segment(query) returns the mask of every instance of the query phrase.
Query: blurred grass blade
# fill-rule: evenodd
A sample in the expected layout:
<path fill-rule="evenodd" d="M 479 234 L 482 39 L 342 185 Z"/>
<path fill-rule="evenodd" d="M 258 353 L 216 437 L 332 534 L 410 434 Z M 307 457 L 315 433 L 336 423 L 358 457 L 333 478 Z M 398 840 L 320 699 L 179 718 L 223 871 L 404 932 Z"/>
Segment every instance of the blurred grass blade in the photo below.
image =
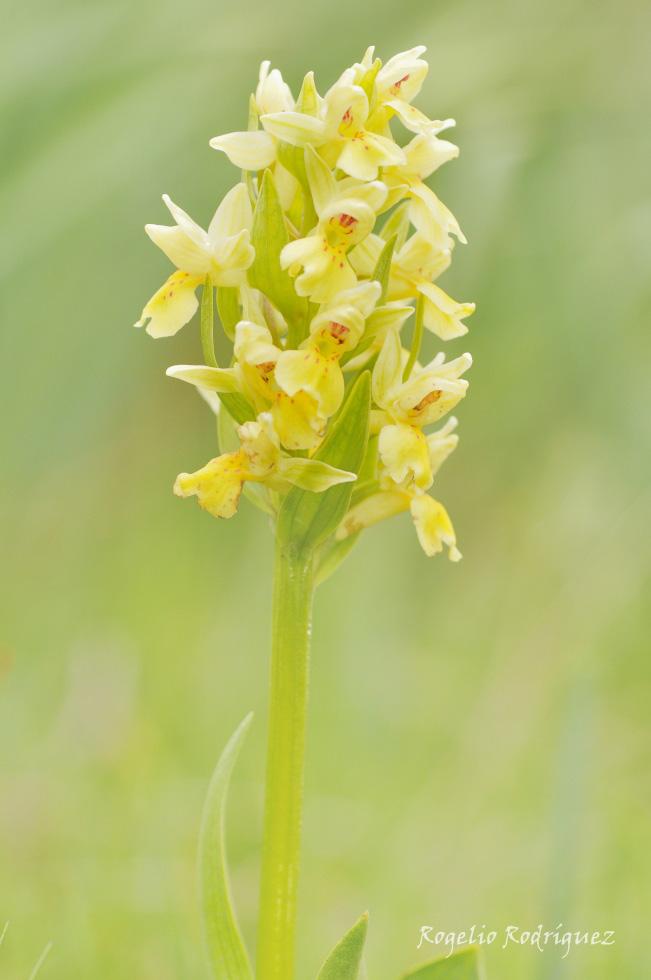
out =
<path fill-rule="evenodd" d="M 233 908 L 227 871 L 225 841 L 225 815 L 227 791 L 233 767 L 252 718 L 250 713 L 234 733 L 223 752 L 212 777 L 204 809 L 199 844 L 199 868 L 205 932 L 208 954 L 215 980 L 254 980 L 248 956 L 241 937 Z"/>
<path fill-rule="evenodd" d="M 368 926 L 368 915 L 366 912 L 334 948 L 327 958 L 318 975 L 317 980 L 357 980 L 359 973 Z"/>
<path fill-rule="evenodd" d="M 478 949 L 474 947 L 469 947 L 446 957 L 435 960 L 404 975 L 402 980 L 482 980 L 483 973 L 480 968 Z"/>
<path fill-rule="evenodd" d="M 348 508 L 354 483 L 343 483 L 318 494 L 296 488 L 288 493 L 280 510 L 278 524 L 278 537 L 298 551 L 315 548 L 334 532 L 345 515 Z M 355 383 L 314 459 L 322 460 L 339 469 L 358 474 L 365 456 L 368 438 L 370 398 L 370 375 L 366 371 Z"/>
<path fill-rule="evenodd" d="M 255 249 L 255 259 L 249 271 L 249 283 L 267 296 L 287 320 L 289 331 L 288 346 L 298 346 L 307 327 L 307 301 L 296 294 L 291 277 L 280 266 L 280 253 L 289 240 L 285 219 L 271 172 L 266 170 L 263 177 L 260 193 L 255 207 L 252 234 L 252 243 Z"/>

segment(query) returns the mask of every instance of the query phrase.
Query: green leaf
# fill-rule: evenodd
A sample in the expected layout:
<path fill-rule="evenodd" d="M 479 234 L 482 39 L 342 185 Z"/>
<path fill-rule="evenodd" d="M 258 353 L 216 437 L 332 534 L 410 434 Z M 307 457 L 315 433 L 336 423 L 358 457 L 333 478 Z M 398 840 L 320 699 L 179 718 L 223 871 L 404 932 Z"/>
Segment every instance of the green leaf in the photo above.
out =
<path fill-rule="evenodd" d="M 202 294 L 200 316 L 200 326 L 201 340 L 204 358 L 205 363 L 212 367 L 217 367 L 218 363 L 216 358 L 214 344 L 214 321 L 213 300 L 214 290 L 208 275 L 203 286 Z"/>
<path fill-rule="evenodd" d="M 437 959 L 404 975 L 402 980 L 481 980 L 482 976 L 477 947 L 468 947 L 449 956 Z"/>
<path fill-rule="evenodd" d="M 318 563 L 315 575 L 315 585 L 318 586 L 324 583 L 339 567 L 347 557 L 357 542 L 361 532 L 359 531 L 337 541 L 333 541 L 331 545 L 325 545 L 325 551 L 319 555 Z"/>
<path fill-rule="evenodd" d="M 261 188 L 254 212 L 252 242 L 255 249 L 255 259 L 249 271 L 249 281 L 252 286 L 263 292 L 282 314 L 288 323 L 290 347 L 298 346 L 307 328 L 307 301 L 296 294 L 291 277 L 280 266 L 280 254 L 283 248 L 290 240 L 283 212 L 271 173 L 267 170 L 264 174 Z"/>
<path fill-rule="evenodd" d="M 380 232 L 380 236 L 386 241 L 395 235 L 397 239 L 396 247 L 398 251 L 403 247 L 409 230 L 409 202 L 403 202 L 393 211 L 384 224 Z"/>
<path fill-rule="evenodd" d="M 317 494 L 296 488 L 287 494 L 280 510 L 278 524 L 278 536 L 297 551 L 314 549 L 333 533 L 345 515 L 348 508 L 354 483 L 344 483 Z M 366 372 L 355 382 L 338 416 L 334 420 L 326 437 L 314 458 L 328 463 L 337 468 L 358 474 L 365 456 L 368 438 L 370 403 L 370 374 Z"/>
<path fill-rule="evenodd" d="M 235 328 L 241 317 L 241 312 L 239 300 L 239 291 L 237 287 L 218 287 L 216 291 L 217 303 L 217 309 L 222 326 L 227 337 L 232 341 L 235 335 Z"/>
<path fill-rule="evenodd" d="M 334 948 L 323 965 L 316 980 L 357 980 L 359 973 L 368 924 L 368 915 L 366 912 Z"/>
<path fill-rule="evenodd" d="M 219 397 L 222 403 L 234 421 L 240 424 L 255 420 L 256 416 L 255 411 L 243 395 L 236 393 L 219 393 Z"/>
<path fill-rule="evenodd" d="M 379 306 L 384 302 L 387 293 L 392 259 L 397 238 L 394 234 L 385 244 L 379 257 L 373 274 L 372 279 L 380 283 L 382 290 L 378 303 Z"/>
<path fill-rule="evenodd" d="M 225 843 L 225 811 L 228 786 L 235 761 L 252 718 L 250 713 L 240 725 L 225 747 L 211 780 L 204 809 L 199 844 L 199 868 L 205 932 L 209 958 L 215 980 L 253 980 L 251 965 L 238 928 L 232 902 L 226 862 Z"/>

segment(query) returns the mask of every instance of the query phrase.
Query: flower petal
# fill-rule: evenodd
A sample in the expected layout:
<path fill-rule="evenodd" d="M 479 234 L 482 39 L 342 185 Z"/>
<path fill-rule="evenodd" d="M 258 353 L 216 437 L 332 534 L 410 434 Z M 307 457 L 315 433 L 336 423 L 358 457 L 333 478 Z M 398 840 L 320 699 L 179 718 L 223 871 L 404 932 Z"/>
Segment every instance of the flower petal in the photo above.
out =
<path fill-rule="evenodd" d="M 206 248 L 208 240 L 206 233 L 185 211 L 173 202 L 169 195 L 163 193 L 162 198 L 177 224 L 186 233 L 189 238 L 202 248 Z"/>
<path fill-rule="evenodd" d="M 335 535 L 337 539 L 341 540 L 381 521 L 409 509 L 410 501 L 410 494 L 399 490 L 393 491 L 382 491 L 366 498 L 358 504 L 351 508 L 339 527 Z"/>
<path fill-rule="evenodd" d="M 166 372 L 167 376 L 189 383 L 201 388 L 223 393 L 234 393 L 240 391 L 237 376 L 233 369 L 224 369 L 203 365 L 181 365 L 170 366 Z"/>
<path fill-rule="evenodd" d="M 267 114 L 261 116 L 261 123 L 266 131 L 287 143 L 296 146 L 305 146 L 309 144 L 320 145 L 326 139 L 324 122 L 312 116 L 292 111 Z"/>
<path fill-rule="evenodd" d="M 456 537 L 452 523 L 446 510 L 441 503 L 426 494 L 413 496 L 410 507 L 419 541 L 426 555 L 430 557 L 442 551 L 444 544 L 448 547 L 450 560 L 457 562 L 462 557 L 456 546 Z"/>
<path fill-rule="evenodd" d="M 396 330 L 390 330 L 387 335 L 373 371 L 372 380 L 372 391 L 374 401 L 381 407 L 385 407 L 391 391 L 401 381 L 402 361 L 402 348 L 399 335 Z"/>
<path fill-rule="evenodd" d="M 174 485 L 174 492 L 177 496 L 186 497 L 197 495 L 200 506 L 215 517 L 230 518 L 236 513 L 244 481 L 246 477 L 245 457 L 242 451 L 221 455 L 212 460 L 201 469 L 193 473 L 180 473 Z"/>
<path fill-rule="evenodd" d="M 223 152 L 234 165 L 244 170 L 255 171 L 261 170 L 271 165 L 276 157 L 276 145 L 272 136 L 263 131 L 252 131 L 248 132 L 233 132 L 216 137 L 210 140 L 210 145 L 213 149 Z"/>
<path fill-rule="evenodd" d="M 313 147 L 307 146 L 305 153 L 305 160 L 306 170 L 316 212 L 319 216 L 337 194 L 337 183 L 330 169 Z"/>
<path fill-rule="evenodd" d="M 147 224 L 144 229 L 150 238 L 164 253 L 177 268 L 187 273 L 205 276 L 210 267 L 210 254 L 190 238 L 183 229 L 177 226 L 168 226 Z"/>
<path fill-rule="evenodd" d="M 421 430 L 414 426 L 400 424 L 386 426 L 381 430 L 379 438 L 379 453 L 382 461 L 393 481 L 397 484 L 407 488 L 414 484 L 422 489 L 427 489 L 432 483 L 433 477 L 427 439 Z"/>
<path fill-rule="evenodd" d="M 328 417 L 334 414 L 342 403 L 344 394 L 344 381 L 342 371 L 336 358 L 323 356 L 315 347 L 309 346 L 303 349 L 283 351 L 278 360 L 275 371 L 276 382 L 285 393 L 293 397 L 300 391 L 306 392 L 317 403 L 320 413 Z"/>
<path fill-rule="evenodd" d="M 442 339 L 447 340 L 462 336 L 468 332 L 468 327 L 461 321 L 466 317 L 472 314 L 475 310 L 475 303 L 458 303 L 441 289 L 433 283 L 420 283 L 417 290 L 425 297 L 424 310 L 424 325 Z"/>
<path fill-rule="evenodd" d="M 245 183 L 240 182 L 227 193 L 219 205 L 209 225 L 208 234 L 210 241 L 214 246 L 224 239 L 239 235 L 243 229 L 251 231 L 253 214 L 248 190 Z"/>
<path fill-rule="evenodd" d="M 300 391 L 291 397 L 282 391 L 277 392 L 271 411 L 276 429 L 283 446 L 289 450 L 313 450 L 319 445 L 325 432 L 326 420 L 323 415 L 319 413 L 316 401 L 305 392 Z"/>
<path fill-rule="evenodd" d="M 140 320 L 136 323 L 137 327 L 144 326 L 147 321 L 146 332 L 156 338 L 171 336 L 175 334 L 192 318 L 198 307 L 198 301 L 194 291 L 204 277 L 191 276 L 185 272 L 178 271 L 174 273 L 152 297 L 144 308 Z"/>

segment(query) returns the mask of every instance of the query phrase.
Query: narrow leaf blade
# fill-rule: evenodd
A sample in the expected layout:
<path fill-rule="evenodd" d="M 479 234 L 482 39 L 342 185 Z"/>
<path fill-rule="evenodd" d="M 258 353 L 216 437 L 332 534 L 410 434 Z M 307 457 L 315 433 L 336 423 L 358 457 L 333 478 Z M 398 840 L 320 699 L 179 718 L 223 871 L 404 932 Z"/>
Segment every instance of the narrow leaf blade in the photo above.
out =
<path fill-rule="evenodd" d="M 467 947 L 447 957 L 440 958 L 405 974 L 401 980 L 482 980 L 482 974 L 477 947 Z"/>
<path fill-rule="evenodd" d="M 318 975 L 317 980 L 357 980 L 359 974 L 368 924 L 368 914 L 365 913 L 334 948 L 327 958 Z"/>
<path fill-rule="evenodd" d="M 291 277 L 280 267 L 280 254 L 283 248 L 289 241 L 289 237 L 282 208 L 271 173 L 267 170 L 264 174 L 260 193 L 255 207 L 252 236 L 252 242 L 255 249 L 255 259 L 249 271 L 249 283 L 264 293 L 284 316 L 290 328 L 301 334 L 306 323 L 307 311 L 307 301 L 296 294 Z"/>
<path fill-rule="evenodd" d="M 232 901 L 227 869 L 225 841 L 225 816 L 227 792 L 233 767 L 252 718 L 251 713 L 244 720 L 226 745 L 212 777 L 204 809 L 199 844 L 199 869 L 205 934 L 209 958 L 215 980 L 253 980 L 251 965 L 238 927 Z"/>
<path fill-rule="evenodd" d="M 279 514 L 278 533 L 284 541 L 298 551 L 315 548 L 334 532 L 348 509 L 354 483 L 344 483 L 333 487 L 320 494 L 295 488 L 287 494 Z M 314 458 L 328 463 L 337 468 L 358 474 L 365 456 L 368 439 L 370 400 L 370 375 L 366 372 L 357 379 L 323 443 Z"/>

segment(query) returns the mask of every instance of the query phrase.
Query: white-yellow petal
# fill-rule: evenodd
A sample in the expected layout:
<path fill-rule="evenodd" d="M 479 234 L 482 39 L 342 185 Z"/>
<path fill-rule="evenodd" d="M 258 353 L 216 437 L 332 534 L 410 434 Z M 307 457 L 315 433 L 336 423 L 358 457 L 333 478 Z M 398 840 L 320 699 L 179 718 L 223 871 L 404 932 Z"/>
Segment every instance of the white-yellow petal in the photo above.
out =
<path fill-rule="evenodd" d="M 208 240 L 206 232 L 181 208 L 173 202 L 169 195 L 163 193 L 162 198 L 167 207 L 177 224 L 187 235 L 190 239 L 196 243 L 199 247 L 204 248 L 208 246 Z"/>
<path fill-rule="evenodd" d="M 221 241 L 238 235 L 244 230 L 250 231 L 252 227 L 252 208 L 248 189 L 245 183 L 240 182 L 227 193 L 219 205 L 209 225 L 208 234 L 210 241 L 214 246 L 218 245 Z"/>
<path fill-rule="evenodd" d="M 277 69 L 270 70 L 270 61 L 263 61 L 260 68 L 259 81 L 255 95 L 255 102 L 259 114 L 273 113 L 291 110 L 294 108 L 294 102 L 290 88 L 284 81 L 281 72 Z"/>
<path fill-rule="evenodd" d="M 175 334 L 192 318 L 198 307 L 195 291 L 203 277 L 190 276 L 188 273 L 179 271 L 174 273 L 152 297 L 146 305 L 136 326 L 146 326 L 147 333 L 156 338 L 171 336 Z"/>
<path fill-rule="evenodd" d="M 246 461 L 242 451 L 221 455 L 212 460 L 201 469 L 193 473 L 180 473 L 174 485 L 174 494 L 183 497 L 196 496 L 201 507 L 216 517 L 229 518 L 236 513 L 246 473 Z"/>
<path fill-rule="evenodd" d="M 398 98 L 409 101 L 417 95 L 421 88 L 429 67 L 426 61 L 420 57 L 427 49 L 423 46 L 417 46 L 407 51 L 399 53 L 388 60 L 379 71 L 377 78 L 378 93 L 383 100 L 389 98 Z"/>
<path fill-rule="evenodd" d="M 316 212 L 319 216 L 331 202 L 337 193 L 337 183 L 330 169 L 313 147 L 307 146 L 305 153 L 305 160 L 306 170 Z"/>
<path fill-rule="evenodd" d="M 403 424 L 385 426 L 380 432 L 378 448 L 381 460 L 395 484 L 408 488 L 414 484 L 421 489 L 428 489 L 433 479 L 428 442 L 420 428 Z"/>
<path fill-rule="evenodd" d="M 444 545 L 448 547 L 450 560 L 457 561 L 462 557 L 456 546 L 456 537 L 452 523 L 446 510 L 441 503 L 426 494 L 413 496 L 410 506 L 419 541 L 425 553 L 429 557 L 433 556 L 442 551 Z"/>
<path fill-rule="evenodd" d="M 314 346 L 310 345 L 305 348 L 297 350 L 289 350 L 282 352 L 276 364 L 275 375 L 276 382 L 285 393 L 292 396 L 303 390 L 316 402 L 320 413 L 328 417 L 336 412 L 342 403 L 344 394 L 344 378 L 337 358 L 323 356 Z"/>
<path fill-rule="evenodd" d="M 165 373 L 169 377 L 187 382 L 197 387 L 223 393 L 233 393 L 239 391 L 239 384 L 236 372 L 232 369 L 222 369 L 205 365 L 182 365 L 170 366 Z"/>
<path fill-rule="evenodd" d="M 380 406 L 385 407 L 391 392 L 400 383 L 402 368 L 402 347 L 397 330 L 390 330 L 387 334 L 373 371 L 372 378 L 372 392 L 374 401 Z"/>
<path fill-rule="evenodd" d="M 261 123 L 266 131 L 276 137 L 292 145 L 301 147 L 309 144 L 320 145 L 325 139 L 325 125 L 323 121 L 312 116 L 292 111 L 266 114 L 261 117 Z"/>
<path fill-rule="evenodd" d="M 428 186 L 419 181 L 411 184 L 409 190 L 411 201 L 409 212 L 410 219 L 419 232 L 434 243 L 440 249 L 446 249 L 450 246 L 449 236 L 454 234 L 464 245 L 467 241 L 455 217 Z"/>
<path fill-rule="evenodd" d="M 151 224 L 147 224 L 144 229 L 150 238 L 164 253 L 179 270 L 195 275 L 205 276 L 210 268 L 210 254 L 206 249 L 198 245 L 179 226 L 167 226 Z"/>
<path fill-rule="evenodd" d="M 377 523 L 409 509 L 411 494 L 397 490 L 395 491 L 383 491 L 369 496 L 351 509 L 343 520 L 336 533 L 336 538 L 340 540 L 345 538 Z"/>
<path fill-rule="evenodd" d="M 324 435 L 327 420 L 319 411 L 316 401 L 305 392 L 300 391 L 291 397 L 281 390 L 275 394 L 271 410 L 276 430 L 283 446 L 290 450 L 312 450 L 318 446 Z"/>
<path fill-rule="evenodd" d="M 223 240 L 215 249 L 214 262 L 211 269 L 211 276 L 214 286 L 237 286 L 245 282 L 245 272 L 251 265 L 255 256 L 255 252 L 250 240 L 250 234 L 248 230 L 244 229 L 237 235 Z"/>
<path fill-rule="evenodd" d="M 433 283 L 420 283 L 417 290 L 425 298 L 424 309 L 424 325 L 443 340 L 449 340 L 465 335 L 468 331 L 468 327 L 463 323 L 463 319 L 471 315 L 475 310 L 475 303 L 458 303 L 440 288 Z"/>
<path fill-rule="evenodd" d="M 403 169 L 408 175 L 417 177 L 423 180 L 427 178 L 446 162 L 456 158 L 459 154 L 459 147 L 446 140 L 441 139 L 433 134 L 417 134 L 405 148 L 406 163 Z"/>
<path fill-rule="evenodd" d="M 214 149 L 222 152 L 227 156 L 231 163 L 243 170 L 258 171 L 270 166 L 276 158 L 276 143 L 271 135 L 263 131 L 252 131 L 248 132 L 235 132 L 216 137 L 210 140 L 210 146 Z"/>

